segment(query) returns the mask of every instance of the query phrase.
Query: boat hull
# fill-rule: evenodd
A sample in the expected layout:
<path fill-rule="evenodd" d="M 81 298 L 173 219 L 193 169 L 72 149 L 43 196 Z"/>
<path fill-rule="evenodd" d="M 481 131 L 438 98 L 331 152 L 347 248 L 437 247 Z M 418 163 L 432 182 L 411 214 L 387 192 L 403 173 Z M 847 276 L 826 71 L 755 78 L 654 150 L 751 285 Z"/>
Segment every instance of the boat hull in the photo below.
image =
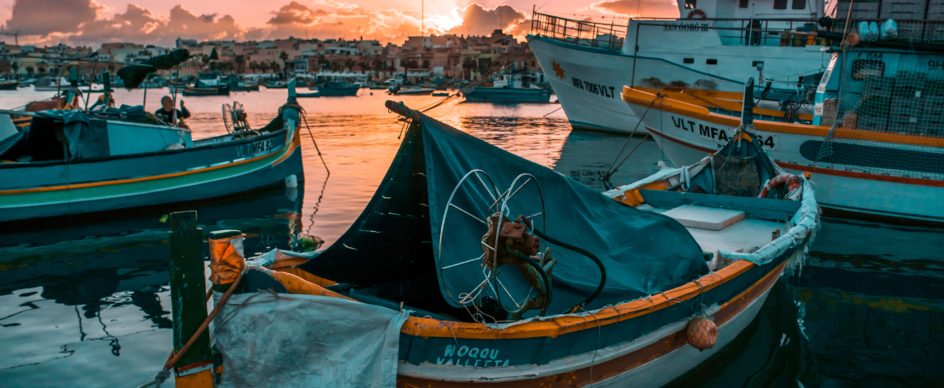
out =
<path fill-rule="evenodd" d="M 422 336 L 419 329 L 411 328 L 409 320 L 401 332 L 399 379 L 398 386 L 464 386 L 476 383 L 494 386 L 549 386 L 566 382 L 570 385 L 619 386 L 635 385 L 658 386 L 668 383 L 691 371 L 720 351 L 738 336 L 757 315 L 770 290 L 791 262 L 802 256 L 804 244 L 800 244 L 768 263 L 760 266 L 744 263 L 731 271 L 744 271 L 736 276 L 721 276 L 727 280 L 720 284 L 701 284 L 710 290 L 692 299 L 679 298 L 670 306 L 661 306 L 642 314 L 630 314 L 606 323 L 586 323 L 593 328 L 584 328 L 550 337 L 504 338 L 486 338 L 474 339 L 458 334 L 454 337 Z M 700 352 L 686 342 L 685 328 L 693 310 L 702 304 L 709 306 L 707 312 L 718 325 L 718 343 L 713 347 Z M 589 315 L 586 322 L 593 322 L 595 317 Z M 543 351 L 534 353 L 535 347 L 540 347 Z M 660 304 L 653 298 L 649 303 Z"/>
<path fill-rule="evenodd" d="M 516 103 L 545 103 L 549 102 L 550 92 L 544 89 L 520 88 L 505 88 L 483 87 L 476 87 L 465 95 L 466 101 L 477 102 Z"/>
<path fill-rule="evenodd" d="M 944 202 L 935 199 L 944 198 L 944 182 L 928 178 L 918 171 L 904 171 L 881 173 L 857 165 L 817 162 L 815 153 L 804 150 L 823 141 L 824 136 L 817 133 L 804 133 L 800 130 L 789 132 L 765 130 L 763 126 L 756 125 L 753 132 L 760 138 L 770 156 L 783 168 L 794 173 L 812 172 L 819 204 L 826 209 L 863 216 L 894 220 L 906 220 L 935 223 L 944 223 Z M 663 110 L 653 109 L 646 120 L 646 126 L 667 157 L 676 165 L 690 164 L 721 148 L 735 131 L 734 126 L 706 119 L 702 117 Z M 892 143 L 852 141 L 833 139 L 833 144 L 857 146 L 867 145 L 903 152 L 914 152 Z M 629 103 L 638 113 L 645 109 L 645 104 Z M 928 147 L 923 153 L 940 155 L 941 150 Z"/>
<path fill-rule="evenodd" d="M 38 163 L 26 166 L 6 165 L 0 166 L 0 180 L 7 182 L 0 187 L 0 222 L 19 221 L 99 212 L 219 197 L 279 184 L 289 175 L 295 175 L 299 180 L 303 179 L 300 144 L 297 131 L 282 130 L 254 138 L 189 149 L 69 163 Z M 30 177 L 28 182 L 24 182 L 23 177 Z M 288 140 L 287 133 L 294 133 Z"/>
<path fill-rule="evenodd" d="M 194 88 L 189 87 L 183 89 L 182 94 L 185 96 L 228 96 L 230 93 L 230 89 L 226 87 Z"/>

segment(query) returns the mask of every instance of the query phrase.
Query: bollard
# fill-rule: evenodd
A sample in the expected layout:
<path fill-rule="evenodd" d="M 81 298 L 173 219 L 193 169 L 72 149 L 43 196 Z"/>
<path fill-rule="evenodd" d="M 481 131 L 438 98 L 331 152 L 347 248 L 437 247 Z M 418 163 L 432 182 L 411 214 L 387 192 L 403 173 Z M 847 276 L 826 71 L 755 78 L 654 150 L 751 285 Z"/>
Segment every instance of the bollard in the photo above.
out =
<path fill-rule="evenodd" d="M 202 230 L 197 227 L 197 211 L 183 211 L 170 214 L 171 230 L 170 248 L 171 252 L 171 277 L 170 282 L 173 325 L 174 352 L 179 352 L 184 345 L 207 317 L 206 300 L 205 302 L 206 288 L 202 243 Z M 211 387 L 213 383 L 211 354 L 209 333 L 205 330 L 198 339 L 174 366 L 177 386 L 192 386 Z"/>

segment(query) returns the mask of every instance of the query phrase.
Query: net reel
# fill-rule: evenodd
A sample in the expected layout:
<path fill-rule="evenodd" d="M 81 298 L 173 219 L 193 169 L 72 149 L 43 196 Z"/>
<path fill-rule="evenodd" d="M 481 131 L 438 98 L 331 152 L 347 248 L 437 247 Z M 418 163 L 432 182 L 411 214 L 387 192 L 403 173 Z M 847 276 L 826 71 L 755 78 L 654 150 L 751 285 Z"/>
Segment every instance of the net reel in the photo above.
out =
<path fill-rule="evenodd" d="M 538 310 L 538 315 L 544 315 L 551 301 L 551 273 L 556 262 L 549 248 L 540 251 L 540 239 L 536 237 L 534 227 L 537 222 L 544 229 L 546 225 L 544 197 L 539 184 L 533 175 L 525 173 L 518 175 L 505 191 L 500 191 L 486 171 L 475 169 L 463 176 L 452 191 L 443 214 L 437 248 L 442 264 L 439 269 L 441 280 L 448 271 L 475 271 L 477 263 L 483 279 L 470 289 L 453 292 L 443 280 L 442 284 L 447 294 L 468 311 L 475 321 L 484 322 L 487 317 L 494 321 L 506 319 L 517 320 L 530 310 Z M 469 236 L 448 236 L 451 223 L 476 221 L 484 232 L 475 251 L 470 242 L 453 240 Z M 464 259 L 450 261 L 443 258 L 443 242 L 470 248 L 460 254 Z M 465 208 L 459 204 L 463 198 L 470 202 Z"/>
<path fill-rule="evenodd" d="M 254 134 L 247 119 L 247 114 L 242 104 L 236 101 L 231 104 L 222 104 L 222 116 L 224 124 L 228 132 L 235 135 L 238 137 Z"/>

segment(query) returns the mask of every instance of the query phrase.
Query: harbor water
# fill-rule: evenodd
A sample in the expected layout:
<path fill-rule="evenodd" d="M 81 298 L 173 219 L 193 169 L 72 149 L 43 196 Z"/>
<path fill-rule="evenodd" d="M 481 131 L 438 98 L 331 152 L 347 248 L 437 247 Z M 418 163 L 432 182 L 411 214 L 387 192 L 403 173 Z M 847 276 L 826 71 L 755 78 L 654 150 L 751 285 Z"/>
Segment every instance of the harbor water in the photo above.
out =
<path fill-rule="evenodd" d="M 298 188 L 277 187 L 211 201 L 0 226 L 0 342 L 5 354 L 0 360 L 0 386 L 134 386 L 151 381 L 171 350 L 168 226 L 161 217 L 173 210 L 197 209 L 203 230 L 238 229 L 247 233 L 246 253 L 261 252 L 273 247 L 288 248 L 292 235 L 314 235 L 331 245 L 357 217 L 378 186 L 396 152 L 405 124 L 382 105 L 390 97 L 379 91 L 361 90 L 358 97 L 301 99 L 306 118 L 302 134 L 305 176 Z M 756 320 L 727 350 L 677 383 L 681 386 L 813 386 L 836 387 L 939 386 L 944 382 L 944 230 L 826 217 L 805 262 L 778 282 Z M 572 130 L 558 104 L 493 105 L 449 100 L 427 113 L 477 137 L 603 191 L 604 178 L 621 150 L 633 153 L 609 180 L 616 184 L 628 183 L 658 170 L 662 154 L 651 140 Z M 255 128 L 269 122 L 285 99 L 285 89 L 234 93 L 228 97 L 194 97 L 184 99 L 193 116 L 187 121 L 197 139 L 225 133 L 220 106 L 235 100 L 244 104 Z M 13 108 L 54 93 L 22 90 L 16 92 L 0 91 L 0 109 Z M 395 97 L 414 109 L 433 105 L 442 98 L 427 96 Z M 141 104 L 142 90 L 115 92 L 118 103 Z M 147 110 L 157 109 L 165 90 L 147 91 Z M 316 150 L 316 142 L 330 171 L 329 176 Z"/>

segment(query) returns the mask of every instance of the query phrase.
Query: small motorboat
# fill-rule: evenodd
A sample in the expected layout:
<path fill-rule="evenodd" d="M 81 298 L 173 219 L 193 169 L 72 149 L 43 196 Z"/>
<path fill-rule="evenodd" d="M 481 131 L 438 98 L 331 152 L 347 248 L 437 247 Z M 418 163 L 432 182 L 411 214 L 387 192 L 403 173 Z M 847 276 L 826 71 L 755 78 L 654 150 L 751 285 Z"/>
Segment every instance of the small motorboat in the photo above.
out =
<path fill-rule="evenodd" d="M 497 73 L 492 79 L 492 86 L 475 86 L 468 91 L 463 93 L 467 102 L 515 103 L 546 103 L 550 100 L 551 91 L 545 88 L 541 88 L 534 85 L 536 78 L 532 75 L 521 73 L 511 69 L 510 71 Z"/>
<path fill-rule="evenodd" d="M 436 90 L 434 88 L 415 86 L 404 86 L 396 85 L 388 89 L 388 94 L 395 95 L 429 95 Z"/>
<path fill-rule="evenodd" d="M 19 81 L 13 80 L 0 80 L 0 90 L 17 90 L 17 89 L 19 85 Z"/>
<path fill-rule="evenodd" d="M 210 87 L 187 87 L 182 90 L 182 94 L 185 96 L 228 96 L 230 93 L 230 89 L 228 85 L 220 85 L 222 86 Z"/>
<path fill-rule="evenodd" d="M 345 82 L 331 81 L 327 81 L 310 88 L 313 90 L 317 90 L 319 97 L 356 96 L 361 85 Z"/>
<path fill-rule="evenodd" d="M 387 107 L 410 121 L 401 146 L 378 190 L 349 230 L 326 250 L 303 253 L 275 250 L 245 261 L 240 231 L 217 231 L 210 235 L 211 274 L 217 307 L 204 324 L 214 319 L 213 348 L 222 354 L 222 381 L 248 385 L 283 385 L 406 386 L 506 385 L 510 386 L 597 385 L 605 386 L 663 385 L 694 369 L 725 347 L 755 318 L 777 278 L 802 259 L 819 219 L 811 186 L 801 177 L 788 179 L 788 200 L 775 190 L 757 199 L 767 179 L 782 174 L 745 131 L 735 143 L 697 165 L 663 172 L 638 183 L 603 194 L 558 173 L 514 155 L 393 101 Z M 172 281 L 173 293 L 193 304 L 175 303 L 175 346 L 179 351 L 188 338 L 200 339 L 207 345 L 186 349 L 169 360 L 177 366 L 179 384 L 214 381 L 207 333 L 194 330 L 206 316 L 205 282 L 194 280 L 190 289 Z M 193 278 L 203 276 L 202 251 L 197 247 L 191 255 Z M 173 232 L 199 242 L 201 233 Z M 196 225 L 194 220 L 171 223 Z"/>
<path fill-rule="evenodd" d="M 218 197 L 283 183 L 288 176 L 297 181 L 303 179 L 299 130 L 299 107 L 291 96 L 273 120 L 261 128 L 251 129 L 240 104 L 224 105 L 224 120 L 228 134 L 194 141 L 189 129 L 159 123 L 139 106 L 121 109 L 109 108 L 99 112 L 61 110 L 0 112 L 0 195 L 0 222 L 22 221 L 156 205 Z"/>

